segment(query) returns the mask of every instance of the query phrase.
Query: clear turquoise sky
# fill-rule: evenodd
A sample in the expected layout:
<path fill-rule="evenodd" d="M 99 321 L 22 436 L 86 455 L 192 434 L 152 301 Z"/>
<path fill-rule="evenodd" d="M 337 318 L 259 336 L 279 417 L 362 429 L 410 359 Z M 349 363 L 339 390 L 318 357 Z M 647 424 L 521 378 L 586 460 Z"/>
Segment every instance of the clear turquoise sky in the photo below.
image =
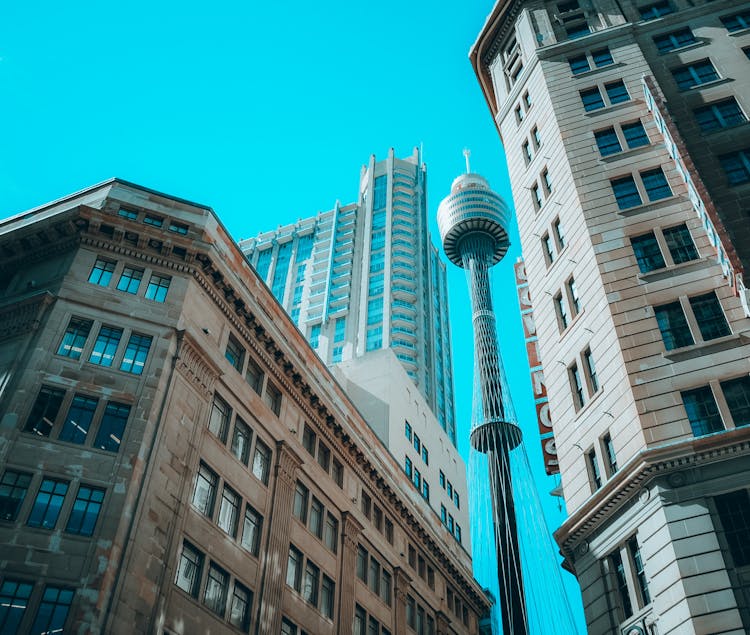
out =
<path fill-rule="evenodd" d="M 308 2 L 84 2 L 5 2 L 0 9 L 0 216 L 5 217 L 114 176 L 213 207 L 237 240 L 333 207 L 334 201 L 355 202 L 360 168 L 373 153 L 381 160 L 391 146 L 402 157 L 421 144 L 428 168 L 429 204 L 435 242 L 439 237 L 434 219 L 439 201 L 448 193 L 452 179 L 464 170 L 463 147 L 471 148 L 472 170 L 483 174 L 509 203 L 511 199 L 503 149 L 468 59 L 469 50 L 492 7 L 492 0 L 464 3 L 435 0 L 312 3 Z M 555 529 L 564 518 L 548 491 L 557 483 L 543 473 L 512 267 L 521 250 L 515 228 L 510 252 L 495 269 L 495 297 L 502 348 L 511 387 L 550 526 Z M 468 456 L 472 369 L 470 316 L 463 272 L 450 265 L 451 316 L 461 454 Z"/>

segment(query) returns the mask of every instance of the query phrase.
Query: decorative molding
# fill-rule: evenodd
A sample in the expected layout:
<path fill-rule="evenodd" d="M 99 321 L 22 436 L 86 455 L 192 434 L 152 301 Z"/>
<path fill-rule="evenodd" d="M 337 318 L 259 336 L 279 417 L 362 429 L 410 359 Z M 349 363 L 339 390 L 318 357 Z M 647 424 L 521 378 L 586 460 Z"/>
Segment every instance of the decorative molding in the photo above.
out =
<path fill-rule="evenodd" d="M 56 296 L 47 291 L 43 291 L 14 302 L 4 307 L 0 307 L 0 341 L 4 341 L 36 330 L 39 326 L 45 311 L 56 301 Z"/>
<path fill-rule="evenodd" d="M 178 339 L 177 369 L 192 385 L 196 386 L 204 398 L 211 398 L 216 380 L 221 374 L 221 370 L 201 352 L 201 347 L 184 331 L 179 331 Z"/>
<path fill-rule="evenodd" d="M 275 473 L 277 480 L 281 481 L 291 489 L 295 486 L 297 471 L 302 464 L 302 460 L 286 441 L 278 441 L 276 445 L 276 453 L 277 459 L 275 467 Z"/>

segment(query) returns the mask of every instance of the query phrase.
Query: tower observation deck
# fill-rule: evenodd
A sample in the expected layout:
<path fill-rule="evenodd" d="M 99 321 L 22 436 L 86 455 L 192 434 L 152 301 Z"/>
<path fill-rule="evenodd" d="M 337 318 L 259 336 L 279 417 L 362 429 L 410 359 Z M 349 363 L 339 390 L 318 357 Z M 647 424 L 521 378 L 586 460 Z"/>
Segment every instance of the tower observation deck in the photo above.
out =
<path fill-rule="evenodd" d="M 488 182 L 480 175 L 469 172 L 467 154 L 467 172 L 454 180 L 449 195 L 440 203 L 438 211 L 438 226 L 446 255 L 452 262 L 466 271 L 471 300 L 475 361 L 473 418 L 470 438 L 472 451 L 486 455 L 489 472 L 489 494 L 491 498 L 499 590 L 499 606 L 504 635 L 528 635 L 528 627 L 509 454 L 521 444 L 522 438 L 508 395 L 504 396 L 504 374 L 497 340 L 496 319 L 492 304 L 489 276 L 489 269 L 502 259 L 509 247 L 508 228 L 511 213 L 502 198 L 490 189 Z"/>

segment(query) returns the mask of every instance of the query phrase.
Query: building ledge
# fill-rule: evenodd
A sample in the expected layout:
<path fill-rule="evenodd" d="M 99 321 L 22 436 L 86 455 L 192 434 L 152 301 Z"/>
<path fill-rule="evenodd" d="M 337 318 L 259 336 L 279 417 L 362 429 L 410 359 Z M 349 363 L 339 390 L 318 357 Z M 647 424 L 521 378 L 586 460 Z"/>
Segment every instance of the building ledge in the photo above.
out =
<path fill-rule="evenodd" d="M 750 342 L 750 337 L 746 334 L 738 333 L 680 348 L 667 351 L 662 354 L 665 359 L 674 362 L 678 362 L 687 360 L 725 350 Z"/>
<path fill-rule="evenodd" d="M 616 63 L 609 64 L 602 66 L 593 68 L 587 71 L 575 74 L 571 73 L 572 79 L 587 78 L 611 69 L 625 66 L 625 64 L 621 62 L 614 62 Z"/>
<path fill-rule="evenodd" d="M 637 147 L 632 149 L 628 149 L 605 156 L 600 156 L 599 161 L 606 164 L 615 162 L 622 159 L 628 159 L 634 156 L 645 153 L 654 148 L 654 144 L 649 141 L 649 144 Z"/>
<path fill-rule="evenodd" d="M 661 209 L 665 207 L 669 207 L 677 202 L 691 203 L 687 197 L 679 195 L 673 195 L 653 202 L 649 202 L 622 210 L 618 210 L 618 214 L 623 217 L 629 217 Z"/>
<path fill-rule="evenodd" d="M 588 111 L 584 113 L 586 117 L 596 117 L 602 115 L 609 115 L 614 112 L 624 109 L 633 105 L 643 105 L 643 100 L 639 99 L 634 99 L 630 99 L 619 103 Z"/>
<path fill-rule="evenodd" d="M 715 258 L 708 258 L 704 257 L 675 265 L 640 274 L 639 273 L 638 278 L 641 282 L 648 283 L 652 283 L 667 279 L 687 273 L 691 273 L 695 271 L 709 266 L 715 262 Z"/>

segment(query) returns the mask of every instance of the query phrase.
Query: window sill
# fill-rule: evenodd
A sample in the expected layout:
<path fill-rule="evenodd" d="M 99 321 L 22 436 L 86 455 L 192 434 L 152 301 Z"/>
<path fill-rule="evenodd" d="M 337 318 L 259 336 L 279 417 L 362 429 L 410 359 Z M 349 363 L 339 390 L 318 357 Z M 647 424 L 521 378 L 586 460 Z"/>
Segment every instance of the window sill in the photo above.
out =
<path fill-rule="evenodd" d="M 652 202 L 647 203 L 621 210 L 617 212 L 620 216 L 627 217 L 633 216 L 651 211 L 659 210 L 664 207 L 667 207 L 677 202 L 688 201 L 687 197 L 671 195 L 672 196 Z"/>
<path fill-rule="evenodd" d="M 747 27 L 731 32 L 727 30 L 727 35 L 731 37 L 738 37 L 750 33 L 750 27 Z"/>
<path fill-rule="evenodd" d="M 560 333 L 559 340 L 557 341 L 561 342 L 566 335 L 571 331 L 580 319 L 580 316 L 585 313 L 585 307 L 580 310 L 564 329 Z"/>
<path fill-rule="evenodd" d="M 693 345 L 665 351 L 662 355 L 665 359 L 674 362 L 678 362 L 683 361 L 733 348 L 739 344 L 744 344 L 750 342 L 750 335 L 742 333 L 725 336 L 708 341 L 700 342 Z"/>
<path fill-rule="evenodd" d="M 730 77 L 726 77 L 699 84 L 694 85 L 687 88 L 680 88 L 678 85 L 678 90 L 683 93 L 699 89 L 721 85 L 727 83 L 733 82 L 735 80 Z"/>
<path fill-rule="evenodd" d="M 585 414 L 592 406 L 598 399 L 603 392 L 604 387 L 602 384 L 594 394 L 590 396 L 588 401 L 579 409 L 575 413 L 574 417 L 579 418 Z"/>
<path fill-rule="evenodd" d="M 638 275 L 639 280 L 644 283 L 651 283 L 656 282 L 674 277 L 701 269 L 711 264 L 716 258 L 700 258 L 695 260 L 689 261 L 644 273 Z"/>
<path fill-rule="evenodd" d="M 620 151 L 604 156 L 600 156 L 599 160 L 604 163 L 611 163 L 624 158 L 629 158 L 645 152 L 654 147 L 650 142 L 648 144 L 634 148 Z"/>
<path fill-rule="evenodd" d="M 571 72 L 571 76 L 575 79 L 582 78 L 587 78 L 603 72 L 609 69 L 617 68 L 626 66 L 620 62 L 615 63 L 609 64 L 591 69 L 587 71 L 580 73 L 575 74 Z"/>
<path fill-rule="evenodd" d="M 664 56 L 668 55 L 672 53 L 680 53 L 691 50 L 699 48 L 709 43 L 708 40 L 700 39 L 695 42 L 682 46 L 671 49 L 667 51 L 660 51 L 658 55 Z"/>
<path fill-rule="evenodd" d="M 638 101 L 633 99 L 628 99 L 630 100 L 614 104 L 609 105 L 597 109 L 584 112 L 585 116 L 590 117 L 594 117 L 603 114 L 610 114 L 618 110 L 623 109 L 634 104 L 640 103 Z"/>
<path fill-rule="evenodd" d="M 545 254 L 545 263 L 547 266 L 546 272 L 549 273 L 555 266 L 564 256 L 566 252 L 567 248 L 567 242 L 566 245 L 556 254 L 555 259 L 551 262 L 547 261 Z"/>

